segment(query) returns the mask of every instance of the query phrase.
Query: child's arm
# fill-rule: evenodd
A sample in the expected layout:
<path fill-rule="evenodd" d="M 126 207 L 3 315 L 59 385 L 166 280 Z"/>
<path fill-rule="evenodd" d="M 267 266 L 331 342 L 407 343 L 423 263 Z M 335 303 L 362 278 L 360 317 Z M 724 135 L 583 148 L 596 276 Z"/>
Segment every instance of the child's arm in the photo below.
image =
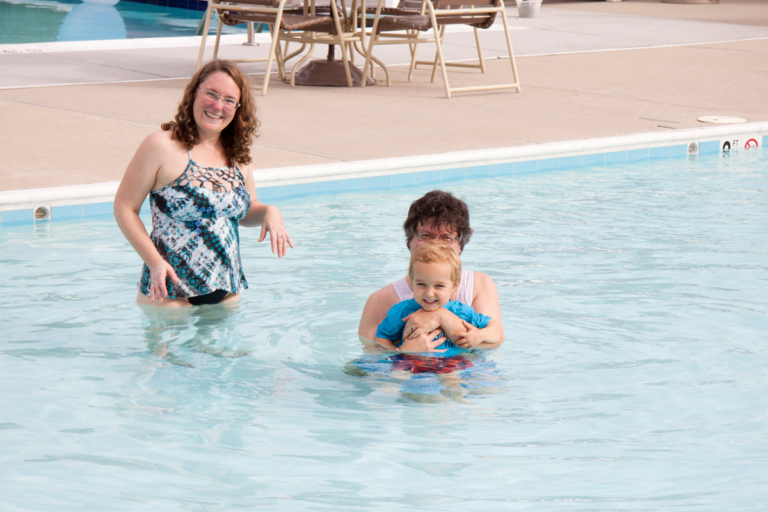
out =
<path fill-rule="evenodd" d="M 478 328 L 466 321 L 461 321 L 466 331 L 455 333 L 452 342 L 458 347 L 467 349 L 474 348 L 480 348 L 485 349 L 494 348 L 502 339 L 503 330 L 500 322 L 491 319 L 484 328 Z"/>
<path fill-rule="evenodd" d="M 408 337 L 404 336 L 406 324 L 405 318 L 409 317 L 415 307 L 422 310 L 413 300 L 400 303 L 403 307 L 393 306 L 387 313 L 386 317 L 379 325 L 376 332 L 375 341 L 378 345 L 388 350 L 407 352 L 434 352 L 436 347 L 443 343 L 446 339 L 445 337 L 435 338 L 440 331 L 424 333 L 415 337 Z"/>

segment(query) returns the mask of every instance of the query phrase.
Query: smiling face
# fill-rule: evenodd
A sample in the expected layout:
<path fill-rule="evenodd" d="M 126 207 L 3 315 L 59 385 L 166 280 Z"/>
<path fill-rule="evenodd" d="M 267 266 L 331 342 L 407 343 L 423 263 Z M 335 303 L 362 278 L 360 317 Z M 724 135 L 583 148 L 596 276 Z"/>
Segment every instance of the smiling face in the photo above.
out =
<path fill-rule="evenodd" d="M 220 134 L 232 121 L 237 110 L 226 105 L 222 98 L 231 98 L 240 102 L 240 89 L 232 78 L 224 72 L 214 72 L 200 83 L 196 93 L 193 109 L 194 117 L 201 135 L 206 134 Z M 214 99 L 210 91 L 218 95 L 220 99 Z"/>
<path fill-rule="evenodd" d="M 421 262 L 417 261 L 413 263 L 411 280 L 414 298 L 419 305 L 426 311 L 433 311 L 448 303 L 455 292 L 457 287 L 453 282 L 452 277 L 452 266 L 447 262 Z"/>

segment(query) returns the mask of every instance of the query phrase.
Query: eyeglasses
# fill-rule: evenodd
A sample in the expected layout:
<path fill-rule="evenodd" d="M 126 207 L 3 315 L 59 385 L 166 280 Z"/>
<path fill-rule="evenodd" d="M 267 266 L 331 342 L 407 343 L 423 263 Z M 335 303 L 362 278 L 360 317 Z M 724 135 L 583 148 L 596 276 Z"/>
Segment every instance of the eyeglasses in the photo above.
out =
<path fill-rule="evenodd" d="M 228 110 L 233 110 L 237 108 L 241 105 L 237 100 L 231 97 L 224 97 L 220 96 L 217 92 L 209 89 L 199 88 L 199 89 L 210 101 L 215 102 L 221 100 L 224 108 Z"/>
<path fill-rule="evenodd" d="M 419 241 L 424 242 L 431 240 L 438 239 L 450 245 L 452 245 L 460 242 L 461 236 L 452 237 L 447 235 L 441 236 L 436 236 L 429 233 L 417 233 L 415 236 Z"/>

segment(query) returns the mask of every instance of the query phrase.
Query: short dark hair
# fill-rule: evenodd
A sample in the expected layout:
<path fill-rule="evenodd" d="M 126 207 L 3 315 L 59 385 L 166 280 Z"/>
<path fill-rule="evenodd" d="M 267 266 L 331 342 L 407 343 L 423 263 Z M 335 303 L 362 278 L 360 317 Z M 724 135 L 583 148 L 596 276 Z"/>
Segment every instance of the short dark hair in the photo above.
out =
<path fill-rule="evenodd" d="M 466 203 L 448 192 L 437 190 L 433 190 L 413 202 L 409 209 L 408 215 L 403 225 L 406 237 L 406 245 L 409 246 L 411 241 L 416 234 L 417 225 L 431 224 L 435 226 L 447 225 L 458 233 L 460 246 L 462 250 L 469 241 L 473 232 L 469 222 L 469 212 Z"/>

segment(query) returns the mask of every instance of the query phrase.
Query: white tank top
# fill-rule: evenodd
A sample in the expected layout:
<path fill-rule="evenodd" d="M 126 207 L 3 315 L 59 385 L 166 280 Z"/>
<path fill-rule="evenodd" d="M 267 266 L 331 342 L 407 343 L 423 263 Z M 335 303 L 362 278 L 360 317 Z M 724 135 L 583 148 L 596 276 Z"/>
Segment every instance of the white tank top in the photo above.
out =
<path fill-rule="evenodd" d="M 457 291 L 456 298 L 457 301 L 469 306 L 472 305 L 474 282 L 474 271 L 462 270 L 461 280 Z M 392 284 L 397 294 L 400 301 L 408 300 L 413 298 L 413 292 L 408 286 L 405 277 Z"/>

